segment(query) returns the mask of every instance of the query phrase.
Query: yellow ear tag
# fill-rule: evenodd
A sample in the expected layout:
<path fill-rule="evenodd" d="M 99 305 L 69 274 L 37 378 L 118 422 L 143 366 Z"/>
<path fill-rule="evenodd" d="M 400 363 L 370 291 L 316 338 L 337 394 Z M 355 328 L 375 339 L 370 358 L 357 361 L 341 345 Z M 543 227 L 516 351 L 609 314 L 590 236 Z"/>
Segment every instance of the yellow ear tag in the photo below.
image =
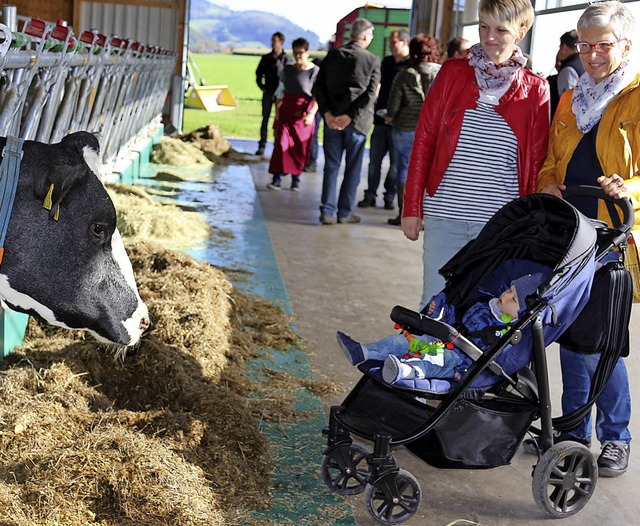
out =
<path fill-rule="evenodd" d="M 53 219 L 58 222 L 60 209 L 59 205 L 58 205 L 54 214 Z"/>
<path fill-rule="evenodd" d="M 52 206 L 52 194 L 54 189 L 54 185 L 52 182 L 43 203 L 43 208 L 47 210 L 51 210 Z"/>

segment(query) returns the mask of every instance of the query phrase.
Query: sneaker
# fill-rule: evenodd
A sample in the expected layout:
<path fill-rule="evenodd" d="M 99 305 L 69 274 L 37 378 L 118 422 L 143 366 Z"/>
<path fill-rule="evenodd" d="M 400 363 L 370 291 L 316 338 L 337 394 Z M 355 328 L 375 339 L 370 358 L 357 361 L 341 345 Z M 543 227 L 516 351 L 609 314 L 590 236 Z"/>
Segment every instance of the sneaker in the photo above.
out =
<path fill-rule="evenodd" d="M 598 468 L 598 473 L 600 477 L 616 477 L 621 475 L 627 471 L 629 462 L 630 450 L 630 444 L 616 441 L 617 442 L 606 442 L 603 447 L 597 462 Z"/>
<path fill-rule="evenodd" d="M 394 210 L 395 208 L 395 207 L 392 201 L 385 201 L 384 205 L 384 209 L 387 210 Z"/>
<path fill-rule="evenodd" d="M 336 224 L 337 221 L 336 216 L 331 216 L 321 215 L 319 219 L 320 223 L 324 225 L 329 225 Z"/>
<path fill-rule="evenodd" d="M 336 334 L 337 340 L 340 347 L 352 365 L 357 365 L 364 362 L 366 359 L 364 354 L 364 350 L 361 344 L 351 338 L 347 335 L 339 331 Z"/>
<path fill-rule="evenodd" d="M 413 369 L 410 365 L 403 363 L 394 355 L 388 355 L 385 359 L 382 371 L 382 375 L 385 382 L 392 384 L 404 379 L 410 379 L 414 376 L 412 373 Z"/>
<path fill-rule="evenodd" d="M 360 223 L 361 221 L 361 217 L 354 214 L 350 214 L 349 216 L 342 218 L 338 218 L 337 222 L 343 224 L 348 223 Z"/>
<path fill-rule="evenodd" d="M 293 177 L 292 180 L 290 190 L 294 192 L 299 192 L 300 190 L 300 182 L 299 177 Z"/>
<path fill-rule="evenodd" d="M 357 203 L 358 208 L 376 207 L 375 197 L 371 197 L 365 196 L 363 200 Z"/>
<path fill-rule="evenodd" d="M 275 180 L 270 183 L 266 185 L 267 188 L 272 190 L 279 191 L 281 190 L 281 181 L 279 180 Z"/>
<path fill-rule="evenodd" d="M 591 447 L 591 440 L 576 437 L 568 433 L 555 430 L 553 432 L 553 438 L 554 444 L 561 443 L 559 442 L 573 441 L 581 444 L 589 448 Z M 541 440 L 539 436 L 531 438 L 529 438 L 523 441 L 523 450 L 527 453 L 537 455 L 541 452 Z"/>
<path fill-rule="evenodd" d="M 263 155 L 265 150 L 264 147 L 259 147 L 257 151 L 255 153 L 256 156 L 261 156 Z"/>

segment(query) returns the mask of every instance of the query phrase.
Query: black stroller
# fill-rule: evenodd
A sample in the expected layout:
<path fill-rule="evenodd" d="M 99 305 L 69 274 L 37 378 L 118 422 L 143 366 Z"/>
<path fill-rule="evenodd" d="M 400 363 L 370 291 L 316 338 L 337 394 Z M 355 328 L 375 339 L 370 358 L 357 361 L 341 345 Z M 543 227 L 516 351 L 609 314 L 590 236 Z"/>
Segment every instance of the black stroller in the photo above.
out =
<path fill-rule="evenodd" d="M 446 392 L 426 391 L 386 384 L 381 375 L 381 362 L 367 361 L 358 367 L 364 375 L 340 406 L 332 406 L 328 426 L 322 431 L 327 440 L 321 471 L 326 484 L 338 494 L 364 493 L 365 507 L 382 524 L 399 524 L 413 517 L 421 504 L 421 489 L 414 475 L 398 467 L 391 449 L 403 445 L 432 466 L 443 468 L 489 468 L 509 464 L 527 432 L 539 435 L 540 455 L 533 471 L 533 496 L 538 505 L 553 518 L 565 518 L 581 511 L 593 494 L 597 480 L 597 462 L 588 448 L 576 442 L 553 443 L 553 429 L 572 430 L 584 418 L 609 378 L 616 361 L 627 347 L 632 288 L 631 277 L 619 260 L 603 263 L 607 254 L 618 248 L 623 257 L 633 220 L 633 209 L 629 200 L 613 200 L 598 188 L 580 187 L 564 194 L 598 199 L 607 206 L 614 226 L 586 218 L 565 200 L 544 194 L 533 194 L 510 202 L 495 214 L 476 239 L 465 246 L 440 271 L 445 278 L 447 301 L 455 306 L 456 313 L 462 313 L 477 300 L 478 284 L 500 279 L 507 283 L 522 274 L 508 275 L 513 267 L 544 273 L 546 277 L 536 292 L 526 298 L 526 311 L 496 343 L 483 352 L 465 336 L 463 327 L 454 327 L 402 307 L 393 307 L 390 319 L 413 334 L 428 334 L 451 344 L 474 360 L 471 369 Z M 612 294 L 595 342 L 586 342 L 602 352 L 587 405 L 571 414 L 552 419 L 549 381 L 545 347 L 555 341 L 577 350 L 585 346 L 583 327 L 593 324 L 593 318 L 579 319 L 583 311 L 588 314 L 592 302 L 603 302 L 602 295 Z M 373 441 L 373 452 L 352 440 L 351 434 Z M 530 426 L 539 417 L 540 429 Z"/>

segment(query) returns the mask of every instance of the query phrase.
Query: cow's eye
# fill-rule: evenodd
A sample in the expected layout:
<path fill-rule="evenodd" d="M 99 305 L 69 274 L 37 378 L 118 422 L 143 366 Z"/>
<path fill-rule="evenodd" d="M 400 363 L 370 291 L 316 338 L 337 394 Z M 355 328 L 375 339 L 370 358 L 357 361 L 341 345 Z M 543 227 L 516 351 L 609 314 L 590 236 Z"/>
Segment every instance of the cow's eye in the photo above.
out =
<path fill-rule="evenodd" d="M 105 244 L 109 239 L 109 232 L 106 224 L 102 223 L 92 223 L 90 229 L 91 233 L 98 239 L 101 244 Z"/>

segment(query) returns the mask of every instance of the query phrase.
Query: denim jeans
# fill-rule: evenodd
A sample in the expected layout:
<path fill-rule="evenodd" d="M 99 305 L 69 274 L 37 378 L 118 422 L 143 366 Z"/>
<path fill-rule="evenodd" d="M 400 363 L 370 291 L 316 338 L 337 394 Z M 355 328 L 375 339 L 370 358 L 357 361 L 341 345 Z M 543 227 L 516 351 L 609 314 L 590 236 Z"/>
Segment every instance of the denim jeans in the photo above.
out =
<path fill-rule="evenodd" d="M 596 436 L 601 443 L 611 441 L 630 442 L 631 435 L 628 427 L 631 419 L 631 400 L 627 370 L 624 361 L 620 357 L 604 390 L 596 402 Z M 562 408 L 564 415 L 583 405 L 587 400 L 594 372 L 601 354 L 582 354 L 560 347 L 560 355 L 563 383 Z M 571 434 L 579 438 L 590 439 L 592 434 L 591 416 L 588 416 Z"/>
<path fill-rule="evenodd" d="M 393 148 L 395 152 L 396 164 L 396 179 L 397 185 L 404 185 L 406 182 L 407 172 L 415 131 L 407 131 L 397 130 L 393 129 L 392 136 Z"/>
<path fill-rule="evenodd" d="M 338 219 L 343 219 L 349 216 L 354 206 L 357 188 L 360 180 L 360 175 L 365 147 L 366 136 L 358 131 L 351 124 L 345 130 L 337 130 L 329 128 L 325 123 L 323 145 L 324 149 L 325 161 L 320 212 L 325 216 L 332 216 L 337 214 Z M 337 182 L 343 151 L 345 154 L 345 170 L 337 201 L 336 202 Z"/>
<path fill-rule="evenodd" d="M 406 337 L 402 334 L 394 334 L 375 342 L 364 344 L 363 347 L 366 351 L 366 356 L 368 360 L 378 360 L 383 361 L 389 355 L 394 355 L 401 359 L 409 350 L 409 343 Z M 422 358 L 412 359 L 408 363 L 422 371 L 426 378 L 454 378 L 455 374 L 455 369 L 462 364 L 463 360 L 461 356 L 457 351 L 444 349 L 444 366 L 436 365 Z M 429 343 L 437 339 L 427 335 L 415 336 L 422 341 Z"/>
<path fill-rule="evenodd" d="M 315 132 L 312 138 L 310 152 L 309 162 L 316 162 L 318 155 L 318 142 L 319 128 L 322 117 L 320 111 L 317 111 L 315 115 Z"/>
<path fill-rule="evenodd" d="M 420 309 L 427 305 L 433 295 L 441 291 L 445 284 L 444 278 L 438 272 L 440 268 L 471 240 L 479 234 L 485 223 L 453 220 L 427 216 L 425 220 L 423 264 L 423 292 L 421 300 Z"/>
<path fill-rule="evenodd" d="M 263 92 L 262 99 L 262 119 L 260 131 L 260 135 L 259 148 L 265 149 L 266 144 L 267 140 L 268 126 L 270 116 L 274 102 L 274 94 L 272 93 Z"/>
<path fill-rule="evenodd" d="M 384 201 L 392 203 L 396 195 L 396 157 L 392 142 L 392 133 L 393 129 L 391 126 L 380 124 L 375 124 L 370 140 L 370 154 L 368 172 L 368 186 L 365 192 L 365 197 L 370 198 L 375 198 L 381 177 L 381 170 L 383 160 L 388 151 L 390 158 L 390 167 L 384 182 Z"/>

